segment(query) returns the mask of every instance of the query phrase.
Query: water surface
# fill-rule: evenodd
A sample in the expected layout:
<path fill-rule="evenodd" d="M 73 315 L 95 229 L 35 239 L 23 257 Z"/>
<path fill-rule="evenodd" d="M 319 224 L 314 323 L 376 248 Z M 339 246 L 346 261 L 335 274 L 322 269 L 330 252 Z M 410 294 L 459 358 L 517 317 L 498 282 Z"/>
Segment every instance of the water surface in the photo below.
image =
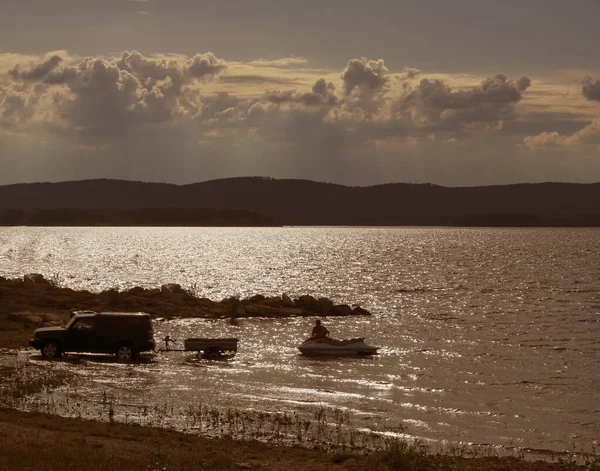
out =
<path fill-rule="evenodd" d="M 201 402 L 225 407 L 310 414 L 319 407 L 344 409 L 360 427 L 392 430 L 401 424 L 409 434 L 431 440 L 553 450 L 594 449 L 600 436 L 600 230 L 592 229 L 343 228 L 0 228 L 0 275 L 14 277 L 30 272 L 41 272 L 74 289 L 102 290 L 107 288 L 154 287 L 173 281 L 215 300 L 231 296 L 302 294 L 328 297 L 339 303 L 359 304 L 373 312 L 371 318 L 331 318 L 324 321 L 334 337 L 363 336 L 383 350 L 377 358 L 316 360 L 299 356 L 295 346 L 309 333 L 313 319 L 242 319 L 237 327 L 224 320 L 211 321 L 200 319 L 155 322 L 157 337 L 235 336 L 241 339 L 239 355 L 227 362 L 194 362 L 181 353 L 160 354 L 154 362 L 131 368 L 108 362 L 86 362 L 67 366 L 85 378 L 79 392 L 92 399 L 108 389 L 129 404 L 169 404 L 177 408 Z"/>

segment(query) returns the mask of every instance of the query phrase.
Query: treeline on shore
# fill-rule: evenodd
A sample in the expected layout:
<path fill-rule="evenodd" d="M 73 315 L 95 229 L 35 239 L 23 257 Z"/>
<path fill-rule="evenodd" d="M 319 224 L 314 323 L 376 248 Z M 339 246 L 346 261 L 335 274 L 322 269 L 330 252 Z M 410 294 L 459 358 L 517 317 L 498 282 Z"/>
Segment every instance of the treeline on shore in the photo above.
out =
<path fill-rule="evenodd" d="M 116 209 L 74 209 L 70 208 L 56 209 L 10 209 L 0 210 L 0 226 L 159 226 L 176 227 L 257 226 L 261 227 L 278 226 L 275 218 L 247 210 L 198 208 L 164 208 Z M 532 214 L 508 213 L 468 214 L 455 220 L 451 225 L 459 227 L 600 227 L 600 214 L 544 216 Z M 401 221 L 375 217 L 371 219 L 356 221 L 356 225 L 420 225 L 424 226 L 437 225 L 448 225 L 446 221 L 438 220 L 434 218 L 408 218 Z"/>
<path fill-rule="evenodd" d="M 505 213 L 494 213 L 492 214 L 485 214 L 471 215 L 460 218 L 456 221 L 455 225 L 465 227 L 600 227 L 600 214 L 578 215 L 542 216 L 531 214 Z"/>
<path fill-rule="evenodd" d="M 75 209 L 71 208 L 55 209 L 10 209 L 0 210 L 0 226 L 6 226 L 275 226 L 276 224 L 272 217 L 262 215 L 256 212 L 247 210 L 199 208 L 165 208 L 115 209 Z"/>

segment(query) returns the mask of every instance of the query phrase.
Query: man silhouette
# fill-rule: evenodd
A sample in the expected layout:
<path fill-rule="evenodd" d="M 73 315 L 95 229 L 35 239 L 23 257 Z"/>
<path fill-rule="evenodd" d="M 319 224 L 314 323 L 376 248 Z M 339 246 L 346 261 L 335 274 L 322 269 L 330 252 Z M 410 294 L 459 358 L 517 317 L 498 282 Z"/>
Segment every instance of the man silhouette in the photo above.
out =
<path fill-rule="evenodd" d="M 328 338 L 329 331 L 326 327 L 322 325 L 320 320 L 316 320 L 315 325 L 312 330 L 312 333 L 311 340 L 324 340 Z"/>

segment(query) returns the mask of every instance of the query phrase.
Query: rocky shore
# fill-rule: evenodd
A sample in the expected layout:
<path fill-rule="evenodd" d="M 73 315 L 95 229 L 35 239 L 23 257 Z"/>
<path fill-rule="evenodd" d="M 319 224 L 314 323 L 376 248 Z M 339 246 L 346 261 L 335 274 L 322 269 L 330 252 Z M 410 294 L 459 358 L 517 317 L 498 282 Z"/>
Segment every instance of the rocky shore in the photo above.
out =
<path fill-rule="evenodd" d="M 4 314 L 10 320 L 33 326 L 61 324 L 73 310 L 147 312 L 154 318 L 198 317 L 203 318 L 233 318 L 262 317 L 279 318 L 292 317 L 370 315 L 369 311 L 357 305 L 337 304 L 327 298 L 316 298 L 310 295 L 303 295 L 293 299 L 285 293 L 280 296 L 265 296 L 258 294 L 245 299 L 240 299 L 233 297 L 218 301 L 196 296 L 194 292 L 177 284 L 167 284 L 151 289 L 136 287 L 123 291 L 111 289 L 96 293 L 85 290 L 78 291 L 61 286 L 40 274 L 28 274 L 19 279 L 9 279 L 0 277 L 0 314 Z"/>

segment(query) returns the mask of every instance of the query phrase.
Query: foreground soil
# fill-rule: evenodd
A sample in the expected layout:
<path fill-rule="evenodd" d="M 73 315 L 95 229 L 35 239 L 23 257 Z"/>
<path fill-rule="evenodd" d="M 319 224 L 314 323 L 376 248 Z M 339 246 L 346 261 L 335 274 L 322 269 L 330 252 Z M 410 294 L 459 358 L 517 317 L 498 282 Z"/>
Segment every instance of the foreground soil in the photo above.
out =
<path fill-rule="evenodd" d="M 258 442 L 241 442 L 228 439 L 212 439 L 161 429 L 133 425 L 64 418 L 38 413 L 28 413 L 0 408 L 0 470 L 59 470 L 70 469 L 103 470 L 240 470 L 309 471 L 332 470 L 364 471 L 377 470 L 431 470 L 550 471 L 585 469 L 571 464 L 527 462 L 512 458 L 471 458 L 428 456 L 408 450 L 377 452 L 367 455 L 329 453 L 295 447 L 276 447 Z"/>

